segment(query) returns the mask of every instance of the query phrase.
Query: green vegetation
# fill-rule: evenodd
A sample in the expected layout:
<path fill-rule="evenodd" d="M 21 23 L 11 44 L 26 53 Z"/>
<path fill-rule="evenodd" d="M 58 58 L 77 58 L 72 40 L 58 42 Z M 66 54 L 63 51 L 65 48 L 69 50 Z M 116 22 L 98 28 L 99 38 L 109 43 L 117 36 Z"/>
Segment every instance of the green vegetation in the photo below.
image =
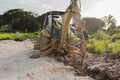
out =
<path fill-rule="evenodd" d="M 120 34 L 113 34 L 111 38 L 111 39 L 114 43 L 114 41 L 120 39 Z"/>
<path fill-rule="evenodd" d="M 91 17 L 86 17 L 82 19 L 85 21 L 85 25 L 89 33 L 90 34 L 94 34 L 95 33 L 100 29 L 102 29 L 102 26 L 106 25 L 105 24 L 102 20 L 97 18 Z"/>
<path fill-rule="evenodd" d="M 0 24 L 1 26 L 8 25 L 9 28 L 12 28 L 9 30 L 13 32 L 17 30 L 23 32 L 34 32 L 39 30 L 40 28 L 40 23 L 37 19 L 37 14 L 36 14 L 33 12 L 29 11 L 25 11 L 22 9 L 12 9 L 7 11 L 2 15 L 0 15 Z"/>
<path fill-rule="evenodd" d="M 113 42 L 109 44 L 108 43 L 108 47 L 111 53 L 113 54 L 120 53 L 120 40 L 115 41 L 117 42 Z"/>
<path fill-rule="evenodd" d="M 12 40 L 18 40 L 16 39 L 20 40 L 29 39 L 35 39 L 38 35 L 39 37 L 39 32 L 29 33 L 21 33 L 18 35 L 15 34 L 17 33 L 7 33 L 3 32 L 5 33 L 0 33 L 0 40 L 7 40 L 5 39 L 9 40 L 7 39 Z"/>
<path fill-rule="evenodd" d="M 91 51 L 96 53 L 101 54 L 107 51 L 108 50 L 107 45 L 109 42 L 108 40 L 101 40 L 91 39 L 87 46 L 88 50 L 89 48 L 90 53 Z"/>
<path fill-rule="evenodd" d="M 89 42 L 87 46 L 89 52 L 92 53 L 103 54 L 107 52 L 109 52 L 111 54 L 119 54 L 120 52 L 120 26 L 116 26 L 116 22 L 115 18 L 111 15 L 107 15 L 109 16 L 104 16 L 102 19 L 102 20 L 104 23 L 104 27 L 100 28 L 102 29 L 99 28 L 96 33 L 94 31 L 94 34 L 90 35 L 89 36 Z M 96 28 L 91 29 L 93 30 Z"/>
<path fill-rule="evenodd" d="M 112 54 L 116 54 L 120 53 L 120 34 L 116 34 L 112 35 L 110 38 L 110 36 L 107 38 L 108 37 L 104 38 L 93 38 L 95 37 L 90 38 L 89 42 L 87 46 L 89 52 L 91 53 L 95 53 L 102 54 L 106 52 L 110 52 Z M 103 35 L 101 36 L 105 36 L 107 35 Z"/>
<path fill-rule="evenodd" d="M 98 30 L 100 31 L 97 31 L 96 35 L 97 39 L 102 40 L 106 40 L 110 39 L 110 36 L 106 33 L 104 31 Z"/>

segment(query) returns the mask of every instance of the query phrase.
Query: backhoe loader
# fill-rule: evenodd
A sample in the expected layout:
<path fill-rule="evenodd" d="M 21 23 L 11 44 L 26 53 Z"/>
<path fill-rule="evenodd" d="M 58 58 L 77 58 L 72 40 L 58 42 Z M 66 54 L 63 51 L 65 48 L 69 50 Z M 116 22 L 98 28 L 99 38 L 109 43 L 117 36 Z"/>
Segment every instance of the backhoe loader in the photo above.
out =
<path fill-rule="evenodd" d="M 40 49 L 40 52 L 39 57 L 47 55 L 51 53 L 52 53 L 52 51 L 56 50 L 62 52 L 62 53 L 66 52 L 70 54 L 82 54 L 81 57 L 82 55 L 82 59 L 83 61 L 86 52 L 86 48 L 88 39 L 87 30 L 85 28 L 85 23 L 81 18 L 81 12 L 80 8 L 81 10 L 80 1 L 78 0 L 71 0 L 69 5 L 65 12 L 59 11 L 50 11 L 42 15 L 42 16 L 46 16 L 44 18 L 44 23 L 42 27 L 40 38 L 37 42 L 39 42 L 35 45 L 36 49 Z"/>

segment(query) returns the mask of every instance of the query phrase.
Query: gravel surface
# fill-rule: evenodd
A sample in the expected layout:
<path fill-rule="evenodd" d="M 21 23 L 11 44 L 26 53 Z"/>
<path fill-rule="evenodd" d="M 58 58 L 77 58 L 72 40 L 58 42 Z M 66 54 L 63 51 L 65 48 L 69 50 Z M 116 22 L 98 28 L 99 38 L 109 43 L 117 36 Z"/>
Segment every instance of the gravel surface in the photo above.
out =
<path fill-rule="evenodd" d="M 62 63 L 55 61 L 53 58 L 45 57 L 40 58 L 36 59 L 29 59 L 29 56 L 34 53 L 38 53 L 40 51 L 37 51 L 33 50 L 33 42 L 29 40 L 21 41 L 23 42 L 18 42 L 10 40 L 2 40 L 4 41 L 0 41 L 0 80 L 94 80 L 87 76 L 74 76 L 74 72 L 71 71 L 71 67 L 70 66 L 66 66 Z"/>

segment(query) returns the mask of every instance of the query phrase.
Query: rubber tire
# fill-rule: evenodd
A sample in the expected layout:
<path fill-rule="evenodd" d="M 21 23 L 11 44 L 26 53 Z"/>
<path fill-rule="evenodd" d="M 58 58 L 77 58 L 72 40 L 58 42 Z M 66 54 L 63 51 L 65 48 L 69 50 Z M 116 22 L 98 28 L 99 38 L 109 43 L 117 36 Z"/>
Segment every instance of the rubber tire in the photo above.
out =
<path fill-rule="evenodd" d="M 39 48 L 40 50 L 49 44 L 49 40 L 48 37 L 46 37 L 42 35 L 40 37 L 39 44 Z"/>

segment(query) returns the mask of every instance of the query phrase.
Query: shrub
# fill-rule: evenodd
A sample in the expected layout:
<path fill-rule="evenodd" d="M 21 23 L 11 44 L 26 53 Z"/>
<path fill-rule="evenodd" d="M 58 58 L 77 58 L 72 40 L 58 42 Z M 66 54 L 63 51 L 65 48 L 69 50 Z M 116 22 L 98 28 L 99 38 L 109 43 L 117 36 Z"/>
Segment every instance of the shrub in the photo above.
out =
<path fill-rule="evenodd" d="M 108 40 L 101 40 L 91 39 L 88 44 L 87 47 L 90 52 L 94 52 L 100 54 L 104 53 L 104 52 L 108 51 L 108 47 L 106 46 L 111 42 Z"/>
<path fill-rule="evenodd" d="M 94 42 L 97 40 L 94 38 L 92 39 L 90 39 L 88 44 L 87 45 L 88 50 L 89 49 L 93 49 L 94 47 Z"/>
<path fill-rule="evenodd" d="M 120 40 L 115 41 L 117 42 L 113 42 L 109 44 L 108 43 L 108 47 L 113 55 L 114 54 L 120 53 Z"/>
<path fill-rule="evenodd" d="M 8 39 L 13 40 L 18 40 L 29 39 L 27 38 L 32 39 L 34 39 L 40 34 L 36 33 L 20 33 L 20 35 L 18 36 L 14 33 L 0 33 L 0 40 L 4 40 Z"/>
<path fill-rule="evenodd" d="M 98 31 L 96 34 L 97 38 L 101 40 L 108 40 L 110 37 L 108 34 L 103 31 Z"/>
<path fill-rule="evenodd" d="M 25 33 L 25 38 L 34 39 L 38 36 L 40 36 L 40 33 L 36 32 L 32 33 Z"/>
<path fill-rule="evenodd" d="M 111 37 L 111 41 L 115 42 L 115 40 L 120 39 L 120 34 L 115 34 Z"/>
<path fill-rule="evenodd" d="M 95 52 L 101 54 L 105 52 L 106 50 L 106 49 L 105 45 L 100 45 L 95 47 Z"/>
<path fill-rule="evenodd" d="M 94 35 L 88 35 L 89 39 L 97 39 L 97 36 L 93 34 Z"/>
<path fill-rule="evenodd" d="M 117 39 L 120 39 L 120 34 L 114 34 L 111 38 L 111 39 L 115 39 L 114 43 L 113 41 L 112 43 L 111 40 L 106 39 L 108 40 L 99 40 L 98 38 L 98 40 L 94 38 L 89 40 L 89 43 L 87 45 L 88 51 L 91 53 L 96 53 L 101 54 L 106 52 L 110 52 L 112 54 L 116 54 L 120 53 L 120 40 Z"/>
<path fill-rule="evenodd" d="M 97 40 L 94 44 L 94 46 L 95 52 L 100 54 L 105 52 L 107 49 L 107 44 L 108 42 L 103 40 L 99 41 L 101 40 Z"/>
<path fill-rule="evenodd" d="M 13 40 L 17 38 L 24 38 L 24 34 L 20 34 L 20 36 L 16 36 L 16 34 L 12 33 L 0 33 L 0 40 L 4 40 L 9 39 Z"/>
<path fill-rule="evenodd" d="M 113 29 L 112 29 L 111 33 L 112 35 L 115 34 L 120 34 L 120 26 L 117 27 Z"/>

